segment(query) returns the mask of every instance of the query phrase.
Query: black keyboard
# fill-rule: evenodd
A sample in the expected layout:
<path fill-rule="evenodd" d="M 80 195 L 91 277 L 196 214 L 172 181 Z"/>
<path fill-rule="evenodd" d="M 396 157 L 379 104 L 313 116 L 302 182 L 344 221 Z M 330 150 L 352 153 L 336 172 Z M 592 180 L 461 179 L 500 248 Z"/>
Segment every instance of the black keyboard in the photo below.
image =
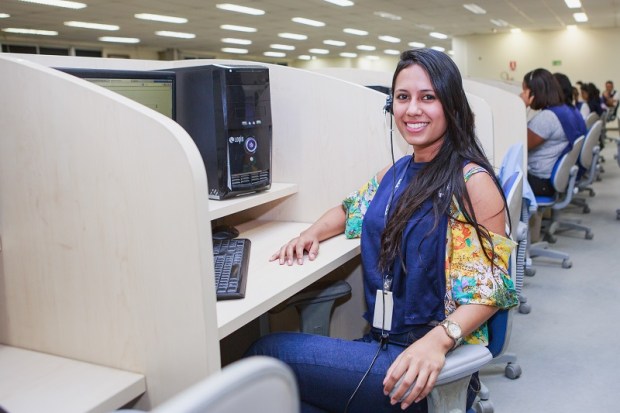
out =
<path fill-rule="evenodd" d="M 243 298 L 245 294 L 251 242 L 249 239 L 237 238 L 232 239 L 213 239 L 213 249 L 215 269 L 215 284 L 217 300 L 234 299 Z"/>

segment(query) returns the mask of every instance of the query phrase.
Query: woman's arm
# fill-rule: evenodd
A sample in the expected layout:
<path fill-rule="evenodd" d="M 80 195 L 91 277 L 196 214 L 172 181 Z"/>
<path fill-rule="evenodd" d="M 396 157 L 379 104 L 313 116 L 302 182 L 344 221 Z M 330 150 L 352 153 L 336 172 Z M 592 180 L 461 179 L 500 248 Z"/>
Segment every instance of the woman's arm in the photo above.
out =
<path fill-rule="evenodd" d="M 537 134 L 528 128 L 527 131 L 527 144 L 528 150 L 530 150 L 539 146 L 543 143 L 545 142 L 545 140 Z"/>

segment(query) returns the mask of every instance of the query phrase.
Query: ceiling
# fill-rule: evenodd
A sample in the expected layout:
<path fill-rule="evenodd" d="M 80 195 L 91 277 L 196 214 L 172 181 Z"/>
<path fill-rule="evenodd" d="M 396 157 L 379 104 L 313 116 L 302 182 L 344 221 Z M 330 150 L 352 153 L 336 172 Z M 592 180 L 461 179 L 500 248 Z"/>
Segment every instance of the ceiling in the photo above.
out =
<path fill-rule="evenodd" d="M 575 23 L 572 14 L 578 10 L 587 13 L 589 21 L 577 25 L 589 28 L 607 28 L 620 27 L 620 0 L 583 0 L 581 9 L 569 9 L 562 0 L 354 0 L 354 6 L 340 7 L 322 0 L 75 0 L 88 4 L 84 9 L 73 10 L 14 0 L 1 0 L 0 13 L 8 13 L 10 17 L 0 19 L 0 29 L 15 28 L 43 29 L 59 32 L 55 37 L 0 33 L 0 43 L 15 42 L 35 44 L 53 39 L 55 43 L 66 46 L 90 44 L 101 48 L 107 45 L 97 40 L 102 35 L 140 38 L 139 46 L 179 50 L 221 55 L 223 47 L 247 48 L 249 56 L 262 56 L 265 51 L 275 50 L 269 45 L 282 44 L 296 47 L 293 51 L 279 51 L 287 54 L 281 60 L 292 60 L 301 55 L 309 55 L 309 48 L 329 49 L 328 57 L 336 57 L 342 52 L 382 55 L 386 49 L 404 50 L 409 42 L 418 42 L 451 49 L 451 37 L 463 35 L 501 33 L 517 27 L 523 30 L 559 30 Z M 120 30 L 112 32 L 68 27 L 63 24 L 67 21 L 78 21 L 119 25 Z M 185 24 L 162 23 L 135 19 L 135 13 L 148 13 L 188 18 Z M 264 10 L 264 15 L 254 16 L 217 9 L 216 4 L 228 2 Z M 195 33 L 195 39 L 180 39 L 158 36 L 153 33 L 159 30 Z M 220 29 L 222 23 L 258 28 L 256 33 L 242 33 Z M 320 28 L 299 24 L 290 20 L 294 17 L 303 17 L 324 22 L 325 26 Z M 251 39 L 252 44 L 248 46 L 223 44 L 221 38 Z M 278 37 L 282 31 L 307 35 L 307 40 L 291 40 Z M 463 7 L 463 3 L 474 3 L 486 10 L 486 14 L 474 14 Z M 368 36 L 358 36 L 344 33 L 343 28 L 353 28 L 368 31 Z M 432 30 L 449 35 L 449 39 L 441 40 L 428 36 Z M 398 43 L 390 43 L 377 39 L 381 35 L 388 35 L 402 40 Z M 386 12 L 401 17 L 398 21 L 378 16 L 376 12 Z M 324 45 L 323 40 L 336 40 L 346 42 L 345 46 Z M 357 45 L 376 46 L 375 52 L 364 52 L 357 49 Z M 509 26 L 499 27 L 490 22 L 491 18 L 506 21 Z"/>

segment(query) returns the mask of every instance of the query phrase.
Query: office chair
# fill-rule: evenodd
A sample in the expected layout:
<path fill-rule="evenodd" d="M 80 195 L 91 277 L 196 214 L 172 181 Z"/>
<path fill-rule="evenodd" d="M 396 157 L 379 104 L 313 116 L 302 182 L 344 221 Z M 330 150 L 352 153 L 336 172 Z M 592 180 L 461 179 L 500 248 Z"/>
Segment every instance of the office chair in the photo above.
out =
<path fill-rule="evenodd" d="M 586 133 L 584 143 L 579 155 L 578 162 L 580 169 L 576 186 L 578 192 L 588 191 L 590 197 L 595 195 L 592 185 L 597 178 L 598 174 L 600 150 L 599 141 L 601 134 L 603 122 L 599 118 Z M 585 198 L 575 197 L 571 200 L 571 204 L 581 206 L 584 213 L 589 213 L 590 209 Z"/>
<path fill-rule="evenodd" d="M 274 358 L 263 356 L 255 356 L 240 360 L 225 367 L 220 371 L 195 384 L 153 409 L 150 413 L 229 413 L 252 412 L 287 413 L 299 413 L 300 405 L 297 385 L 291 369 L 284 363 Z M 118 411 L 126 413 L 145 413 L 140 410 L 131 409 Z"/>
<path fill-rule="evenodd" d="M 591 112 L 586 116 L 585 121 L 586 125 L 586 129 L 589 130 L 596 120 L 599 120 L 600 117 L 599 116 L 596 112 Z"/>
<path fill-rule="evenodd" d="M 569 152 L 564 154 L 559 157 L 554 166 L 551 176 L 551 182 L 556 192 L 554 196 L 535 196 L 539 209 L 547 209 L 551 211 L 551 218 L 547 226 L 544 230 L 546 241 L 533 243 L 529 248 L 529 256 L 533 258 L 541 256 L 552 258 L 561 259 L 563 268 L 568 268 L 572 267 L 569 254 L 554 250 L 548 249 L 548 242 L 554 240 L 553 235 L 555 221 L 555 212 L 563 208 L 571 202 L 575 187 L 578 170 L 576 162 L 584 142 L 584 136 L 580 136 L 573 144 L 573 148 Z"/>

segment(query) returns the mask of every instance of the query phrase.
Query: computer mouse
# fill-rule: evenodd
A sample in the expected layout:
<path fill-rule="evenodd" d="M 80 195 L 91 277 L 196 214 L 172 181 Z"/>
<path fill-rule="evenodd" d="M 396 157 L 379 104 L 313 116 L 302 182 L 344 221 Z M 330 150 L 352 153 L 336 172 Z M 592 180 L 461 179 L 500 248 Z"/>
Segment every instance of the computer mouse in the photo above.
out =
<path fill-rule="evenodd" d="M 212 230 L 212 239 L 218 239 L 222 240 L 235 238 L 239 236 L 239 231 L 235 227 L 228 225 L 217 225 Z"/>

